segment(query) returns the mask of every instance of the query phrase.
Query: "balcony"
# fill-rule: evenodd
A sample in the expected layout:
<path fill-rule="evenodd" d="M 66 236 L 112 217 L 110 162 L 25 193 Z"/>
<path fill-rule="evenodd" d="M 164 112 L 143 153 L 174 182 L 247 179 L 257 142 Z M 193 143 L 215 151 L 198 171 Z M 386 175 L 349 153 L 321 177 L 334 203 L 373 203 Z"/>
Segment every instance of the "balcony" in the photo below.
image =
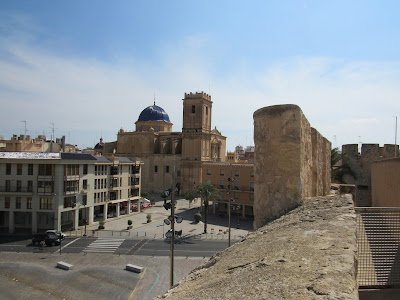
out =
<path fill-rule="evenodd" d="M 32 187 L 7 187 L 1 186 L 0 189 L 0 193 L 13 194 L 20 194 L 20 195 L 24 194 L 28 195 L 32 195 L 33 191 Z"/>

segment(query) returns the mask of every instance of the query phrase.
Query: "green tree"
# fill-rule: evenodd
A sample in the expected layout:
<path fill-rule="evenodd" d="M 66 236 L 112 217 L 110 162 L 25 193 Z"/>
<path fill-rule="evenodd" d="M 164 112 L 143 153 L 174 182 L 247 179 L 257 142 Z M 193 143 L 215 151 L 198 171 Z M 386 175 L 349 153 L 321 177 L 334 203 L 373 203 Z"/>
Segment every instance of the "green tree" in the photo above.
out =
<path fill-rule="evenodd" d="M 190 205 L 193 201 L 195 197 L 196 196 L 192 193 L 194 192 L 190 192 L 186 194 L 185 199 L 188 200 L 189 204 L 189 209 L 190 207 Z"/>
<path fill-rule="evenodd" d="M 355 174 L 354 173 L 348 165 L 343 162 L 343 158 L 345 157 L 345 154 L 342 154 L 338 147 L 331 149 L 331 180 L 340 183 L 345 183 L 343 179 L 344 175 L 350 175 L 356 178 Z"/>
<path fill-rule="evenodd" d="M 220 197 L 219 190 L 213 185 L 208 183 L 204 183 L 202 184 L 197 186 L 194 191 L 193 194 L 195 196 L 200 197 L 204 205 L 204 233 L 207 233 L 207 218 L 209 205 L 209 201 L 214 201 L 222 198 Z"/>

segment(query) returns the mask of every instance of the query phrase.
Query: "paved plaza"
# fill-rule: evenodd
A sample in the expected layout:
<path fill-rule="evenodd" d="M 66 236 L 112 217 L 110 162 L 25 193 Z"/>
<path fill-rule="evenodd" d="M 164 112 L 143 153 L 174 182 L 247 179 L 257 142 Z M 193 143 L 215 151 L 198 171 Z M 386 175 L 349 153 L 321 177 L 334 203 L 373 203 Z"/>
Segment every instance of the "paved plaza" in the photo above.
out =
<path fill-rule="evenodd" d="M 42 299 L 151 299 L 166 292 L 170 286 L 170 273 L 169 240 L 164 237 L 169 227 L 162 221 L 170 215 L 170 210 L 165 210 L 161 199 L 154 206 L 133 214 L 107 220 L 104 230 L 98 230 L 98 224 L 86 226 L 87 237 L 82 237 L 85 232 L 84 226 L 73 232 L 67 232 L 68 238 L 63 242 L 61 255 L 57 247 L 50 247 L 41 251 L 32 246 L 29 240 L 19 240 L 9 243 L 5 241 L 0 246 L 0 299 L 21 299 L 25 298 Z M 208 234 L 203 234 L 204 222 L 194 223 L 194 214 L 201 208 L 199 199 L 190 205 L 186 199 L 178 199 L 175 214 L 183 218 L 182 223 L 176 225 L 176 230 L 182 230 L 182 237 L 177 238 L 174 262 L 174 284 L 182 279 L 194 269 L 208 260 L 210 256 L 228 247 L 227 238 L 228 218 L 210 213 L 208 217 Z M 232 214 L 232 243 L 244 237 L 252 227 L 252 220 L 242 220 Z M 144 273 L 138 274 L 125 270 L 127 263 L 144 267 Z M 55 267 L 60 260 L 73 265 L 72 269 L 67 271 Z M 151 222 L 147 223 L 147 213 L 152 215 Z M 128 219 L 132 220 L 132 228 L 128 230 Z"/>
<path fill-rule="evenodd" d="M 164 201 L 158 200 L 153 207 L 146 208 L 140 212 L 135 212 L 130 215 L 124 215 L 117 218 L 111 218 L 106 221 L 104 230 L 98 230 L 98 223 L 86 226 L 86 232 L 88 236 L 106 237 L 111 236 L 128 238 L 129 237 L 145 237 L 159 239 L 163 239 L 170 226 L 164 224 L 163 220 L 169 217 L 171 212 L 163 207 Z M 183 221 L 179 224 L 175 223 L 175 230 L 182 230 L 182 238 L 222 239 L 228 239 L 228 218 L 226 214 L 222 216 L 211 213 L 208 214 L 208 222 L 207 230 L 208 234 L 204 234 L 204 222 L 194 223 L 194 214 L 200 210 L 200 198 L 191 203 L 189 209 L 189 201 L 185 199 L 178 199 L 176 202 L 175 215 L 182 217 Z M 231 238 L 237 240 L 243 239 L 252 228 L 252 219 L 245 220 L 236 214 L 232 213 L 231 220 Z M 82 236 L 85 232 L 84 226 L 80 226 L 76 231 L 66 233 L 72 236 Z M 151 222 L 147 224 L 147 215 L 151 213 Z M 128 230 L 128 220 L 132 220 L 132 228 Z M 204 212 L 202 214 L 204 221 Z M 151 194 L 149 198 L 153 197 Z"/>

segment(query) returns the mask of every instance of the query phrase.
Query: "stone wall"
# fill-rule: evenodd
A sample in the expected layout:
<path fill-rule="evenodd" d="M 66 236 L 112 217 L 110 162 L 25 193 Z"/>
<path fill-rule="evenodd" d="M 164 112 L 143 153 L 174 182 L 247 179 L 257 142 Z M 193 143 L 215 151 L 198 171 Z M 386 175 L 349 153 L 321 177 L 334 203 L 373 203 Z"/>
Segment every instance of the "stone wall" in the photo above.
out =
<path fill-rule="evenodd" d="M 365 207 L 372 206 L 371 189 L 371 166 L 373 162 L 394 158 L 396 146 L 391 144 L 386 144 L 382 147 L 379 147 L 379 144 L 362 144 L 361 151 L 361 155 L 358 151 L 358 144 L 348 144 L 342 146 L 342 152 L 343 156 L 341 164 L 349 166 L 354 175 L 345 175 L 343 179 L 348 184 L 354 184 L 356 187 L 356 201 L 355 199 L 356 206 Z"/>
<path fill-rule="evenodd" d="M 302 206 L 261 228 L 248 236 L 242 241 L 235 244 L 213 257 L 200 268 L 195 270 L 165 295 L 157 298 L 202 300 L 207 299 L 334 299 L 358 299 L 356 276 L 356 218 L 352 200 L 350 195 L 337 195 L 333 196 L 311 198 L 305 199 Z"/>
<path fill-rule="evenodd" d="M 255 168 L 255 200 L 254 204 L 255 218 L 254 225 L 256 229 L 301 204 L 303 198 L 312 196 L 325 195 L 330 191 L 330 142 L 320 135 L 317 130 L 311 128 L 309 123 L 298 105 L 287 105 L 278 105 L 267 107 L 257 110 L 254 114 Z"/>

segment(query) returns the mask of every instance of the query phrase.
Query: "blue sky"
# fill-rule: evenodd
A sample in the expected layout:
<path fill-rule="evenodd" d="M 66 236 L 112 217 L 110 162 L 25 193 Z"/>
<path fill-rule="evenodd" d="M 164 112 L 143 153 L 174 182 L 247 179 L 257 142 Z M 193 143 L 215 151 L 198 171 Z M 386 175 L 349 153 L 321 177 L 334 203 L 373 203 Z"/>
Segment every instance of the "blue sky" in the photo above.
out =
<path fill-rule="evenodd" d="M 28 135 L 51 134 L 50 123 L 55 122 L 56 136 L 67 135 L 67 142 L 84 147 L 92 147 L 102 135 L 105 141 L 114 141 L 119 129 L 132 130 L 141 111 L 152 103 L 155 93 L 156 103 L 167 111 L 176 131 L 182 131 L 182 99 L 185 92 L 206 91 L 213 97 L 213 123 L 227 138 L 228 149 L 233 150 L 237 144 L 245 145 L 252 144 L 253 112 L 262 107 L 278 104 L 291 103 L 299 105 L 312 125 L 337 146 L 348 143 L 394 143 L 394 116 L 400 116 L 400 26 L 397 14 L 400 5 L 395 1 L 106 1 L 1 1 L 0 6 L 0 134 L 8 139 L 14 133 L 21 134 L 25 130 L 23 120 L 27 121 Z"/>

